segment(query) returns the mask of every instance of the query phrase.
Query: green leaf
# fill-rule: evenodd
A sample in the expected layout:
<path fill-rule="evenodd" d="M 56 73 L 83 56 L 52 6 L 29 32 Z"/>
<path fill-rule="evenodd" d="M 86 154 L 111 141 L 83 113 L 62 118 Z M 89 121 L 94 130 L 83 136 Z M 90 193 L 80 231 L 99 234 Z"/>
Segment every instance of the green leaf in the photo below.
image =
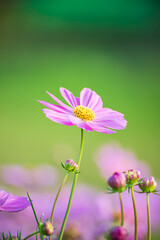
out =
<path fill-rule="evenodd" d="M 2 235 L 3 240 L 6 240 L 3 232 Z"/>
<path fill-rule="evenodd" d="M 12 240 L 12 236 L 10 230 L 9 232 L 10 240 Z"/>
<path fill-rule="evenodd" d="M 61 166 L 65 169 L 66 169 L 64 164 L 62 163 L 64 162 L 61 162 Z"/>
<path fill-rule="evenodd" d="M 158 195 L 160 196 L 160 194 L 159 194 L 156 192 L 152 192 L 153 194 Z"/>

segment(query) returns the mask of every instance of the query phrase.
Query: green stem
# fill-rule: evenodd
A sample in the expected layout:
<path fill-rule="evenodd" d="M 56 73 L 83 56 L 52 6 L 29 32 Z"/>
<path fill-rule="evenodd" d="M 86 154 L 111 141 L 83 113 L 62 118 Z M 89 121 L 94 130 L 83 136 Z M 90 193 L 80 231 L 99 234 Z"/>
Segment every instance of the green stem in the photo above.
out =
<path fill-rule="evenodd" d="M 74 193 L 78 177 L 78 174 L 75 174 L 74 177 L 71 191 L 69 200 L 67 208 L 64 219 L 62 225 L 59 236 L 58 240 L 62 240 L 63 235 L 65 227 L 67 221 L 71 206 Z M 81 131 L 81 141 L 80 150 L 78 162 L 78 166 L 80 169 L 80 166 L 82 155 L 84 143 L 84 132 L 82 128 Z"/>
<path fill-rule="evenodd" d="M 151 226 L 150 213 L 149 200 L 149 193 L 146 193 L 147 203 L 147 210 L 148 224 L 148 238 L 146 239 L 151 240 Z"/>
<path fill-rule="evenodd" d="M 121 209 L 121 226 L 124 226 L 124 211 L 122 199 L 121 194 L 119 191 L 119 196 Z"/>
<path fill-rule="evenodd" d="M 137 214 L 135 201 L 134 194 L 134 190 L 132 185 L 131 190 L 132 200 L 133 204 L 134 214 L 134 221 L 135 229 L 134 240 L 137 240 L 138 239 L 138 235 L 137 226 L 138 225 L 137 222 Z"/>
<path fill-rule="evenodd" d="M 27 191 L 27 195 L 29 199 L 32 209 L 33 212 L 37 223 L 37 227 L 39 228 L 39 222 L 34 208 L 32 201 L 28 192 Z"/>
<path fill-rule="evenodd" d="M 51 223 L 53 223 L 53 217 L 55 209 L 56 204 L 59 196 L 62 188 L 66 181 L 68 177 L 69 172 L 68 170 L 67 174 L 66 174 L 64 179 L 59 189 L 54 202 L 51 215 Z"/>
<path fill-rule="evenodd" d="M 38 233 L 40 233 L 40 231 L 37 231 L 33 233 L 22 239 L 25 240 L 37 234 Z"/>
<path fill-rule="evenodd" d="M 36 212 L 33 205 L 32 201 L 28 192 L 27 191 L 27 195 L 29 199 L 32 209 L 33 212 L 36 220 L 38 229 L 40 230 L 39 226 L 39 222 L 37 217 Z M 43 240 L 43 236 L 40 232 L 40 236 L 41 240 Z"/>
<path fill-rule="evenodd" d="M 64 179 L 59 189 L 54 202 L 51 214 L 51 220 L 50 220 L 52 224 L 53 222 L 53 218 L 56 204 L 61 191 L 61 190 L 67 179 L 69 174 L 69 171 L 67 171 L 67 174 L 66 174 Z M 49 240 L 51 240 L 51 236 L 49 236 Z"/>

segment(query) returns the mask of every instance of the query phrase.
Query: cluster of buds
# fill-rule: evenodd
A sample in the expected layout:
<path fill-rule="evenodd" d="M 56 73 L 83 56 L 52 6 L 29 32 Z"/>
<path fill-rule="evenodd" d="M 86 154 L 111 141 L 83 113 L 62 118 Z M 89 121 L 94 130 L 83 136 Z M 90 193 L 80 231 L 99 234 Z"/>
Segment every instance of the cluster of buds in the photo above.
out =
<path fill-rule="evenodd" d="M 51 236 L 53 233 L 55 229 L 53 227 L 52 223 L 48 221 L 44 222 L 45 223 L 40 222 L 39 225 L 40 233 L 45 236 Z"/>
<path fill-rule="evenodd" d="M 126 179 L 124 174 L 119 172 L 115 172 L 108 180 L 108 184 L 111 188 L 113 192 L 124 192 L 122 191 L 126 190 Z"/>
<path fill-rule="evenodd" d="M 141 174 L 140 175 L 140 171 L 131 169 L 126 172 L 122 172 L 125 174 L 127 184 L 130 185 L 136 185 L 137 184 Z"/>
<path fill-rule="evenodd" d="M 155 192 L 157 186 L 157 182 L 155 181 L 154 177 L 149 177 L 151 178 L 143 178 L 143 179 L 139 185 L 139 187 L 142 191 L 143 192 L 149 193 L 154 192 Z"/>
<path fill-rule="evenodd" d="M 70 172 L 77 173 L 79 173 L 78 169 L 78 165 L 71 159 L 67 159 L 69 160 L 66 160 L 65 164 L 61 163 L 63 168 Z"/>
<path fill-rule="evenodd" d="M 109 232 L 107 236 L 107 239 L 110 240 L 124 240 L 126 239 L 128 235 L 126 229 L 124 227 L 120 226 L 115 226 L 117 227 L 113 227 Z"/>

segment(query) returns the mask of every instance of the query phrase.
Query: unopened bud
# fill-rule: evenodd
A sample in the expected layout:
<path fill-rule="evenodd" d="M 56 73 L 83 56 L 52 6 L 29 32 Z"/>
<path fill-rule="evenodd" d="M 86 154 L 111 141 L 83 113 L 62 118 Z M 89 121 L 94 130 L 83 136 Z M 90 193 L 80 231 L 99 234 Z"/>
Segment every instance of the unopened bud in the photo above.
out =
<path fill-rule="evenodd" d="M 155 181 L 154 177 L 150 177 L 149 179 L 147 178 L 143 178 L 142 182 L 139 184 L 139 188 L 144 192 L 149 192 L 147 193 L 154 191 L 157 186 L 157 182 Z"/>
<path fill-rule="evenodd" d="M 73 225 L 70 225 L 65 231 L 63 237 L 64 240 L 78 240 L 82 239 L 82 235 L 80 231 Z"/>
<path fill-rule="evenodd" d="M 108 183 L 111 188 L 115 190 L 120 192 L 123 191 L 126 185 L 126 179 L 124 174 L 122 173 L 116 172 L 108 179 Z"/>
<path fill-rule="evenodd" d="M 69 171 L 71 172 L 75 172 L 78 171 L 78 166 L 72 159 L 68 159 L 68 161 L 67 159 L 64 165 L 64 168 Z"/>
<path fill-rule="evenodd" d="M 44 235 L 49 236 L 53 234 L 54 230 L 52 223 L 48 221 L 45 222 L 40 225 L 40 231 L 42 235 Z"/>
<path fill-rule="evenodd" d="M 128 234 L 127 233 L 126 229 L 125 228 L 120 226 L 115 226 L 117 227 L 114 227 L 110 230 L 109 235 L 110 240 L 125 240 L 126 239 Z"/>
<path fill-rule="evenodd" d="M 132 184 L 132 185 L 136 184 L 139 179 L 141 174 L 140 175 L 140 171 L 131 169 L 126 172 L 124 172 L 126 179 L 126 180 L 128 184 Z"/>

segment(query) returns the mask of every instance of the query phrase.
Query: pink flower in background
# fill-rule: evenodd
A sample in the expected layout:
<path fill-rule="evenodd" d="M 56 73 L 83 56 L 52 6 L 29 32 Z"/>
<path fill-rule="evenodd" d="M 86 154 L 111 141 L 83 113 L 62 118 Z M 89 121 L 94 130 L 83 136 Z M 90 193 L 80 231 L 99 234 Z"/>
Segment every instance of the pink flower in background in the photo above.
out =
<path fill-rule="evenodd" d="M 5 184 L 15 187 L 19 188 L 23 187 L 27 192 L 29 187 L 29 189 L 35 189 L 37 190 L 39 187 L 40 189 L 52 186 L 58 181 L 59 176 L 56 169 L 52 166 L 43 164 L 33 168 L 26 168 L 22 166 L 18 165 L 5 165 L 1 166 L 0 171 L 1 169 L 0 176 L 0 180 Z"/>
<path fill-rule="evenodd" d="M 103 108 L 103 103 L 100 96 L 90 89 L 86 88 L 83 89 L 80 94 L 80 97 L 75 97 L 71 92 L 66 89 L 61 87 L 60 90 L 61 94 L 70 106 L 63 103 L 58 99 L 54 96 L 48 92 L 47 93 L 60 105 L 56 105 L 43 101 L 38 101 L 50 109 L 43 109 L 46 117 L 55 122 L 66 125 L 71 126 L 75 125 L 80 128 L 84 129 L 87 131 L 92 131 L 94 130 L 99 132 L 108 134 L 115 133 L 112 129 L 120 130 L 125 128 L 127 123 L 123 116 L 123 114 L 108 108 Z"/>
<path fill-rule="evenodd" d="M 146 175 L 150 175 L 149 167 L 146 163 L 138 161 L 136 157 L 132 151 L 121 148 L 118 144 L 114 143 L 112 144 L 106 144 L 101 147 L 98 151 L 95 158 L 95 162 L 99 168 L 101 175 L 106 179 L 111 176 L 114 172 L 121 172 L 126 171 L 129 169 L 136 169 L 140 170 L 142 178 L 143 177 L 145 173 L 145 177 Z"/>
<path fill-rule="evenodd" d="M 29 205 L 30 207 L 30 203 L 28 198 L 26 197 L 13 196 L 11 193 L 7 193 L 4 191 L 0 191 L 0 211 L 7 212 L 16 212 L 21 211 L 28 207 Z"/>

